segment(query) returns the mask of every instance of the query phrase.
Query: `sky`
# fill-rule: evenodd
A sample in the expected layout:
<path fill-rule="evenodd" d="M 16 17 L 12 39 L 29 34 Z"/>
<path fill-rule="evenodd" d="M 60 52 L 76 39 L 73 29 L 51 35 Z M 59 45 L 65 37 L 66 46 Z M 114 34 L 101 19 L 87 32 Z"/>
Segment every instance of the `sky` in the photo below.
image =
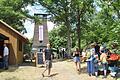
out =
<path fill-rule="evenodd" d="M 27 33 L 23 34 L 29 39 L 33 38 L 34 32 L 34 22 L 33 24 L 30 20 L 26 20 L 24 24 L 25 27 L 27 31 Z M 26 9 L 30 10 L 29 11 L 29 14 L 32 15 L 34 15 L 34 13 L 46 13 L 42 10 L 45 9 L 41 7 L 43 6 L 38 5 L 32 6 L 28 5 Z M 53 22 L 48 21 L 47 24 L 48 26 L 49 24 L 48 29 L 48 31 L 52 30 L 55 24 L 51 23 Z"/>

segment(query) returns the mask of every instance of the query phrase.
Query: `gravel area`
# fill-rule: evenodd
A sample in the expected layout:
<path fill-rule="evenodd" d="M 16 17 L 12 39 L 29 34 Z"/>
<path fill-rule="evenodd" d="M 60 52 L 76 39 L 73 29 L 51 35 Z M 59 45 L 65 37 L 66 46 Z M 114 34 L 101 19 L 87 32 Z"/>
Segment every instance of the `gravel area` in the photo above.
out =
<path fill-rule="evenodd" d="M 102 75 L 101 75 L 97 78 L 94 76 L 88 76 L 86 69 L 86 63 L 82 63 L 81 66 L 82 70 L 81 68 L 81 73 L 79 74 L 76 72 L 74 63 L 70 60 L 65 60 L 67 61 L 58 61 L 53 63 L 53 66 L 51 74 L 53 76 L 49 77 L 42 77 L 41 72 L 42 74 L 42 72 L 45 68 L 40 65 L 37 67 L 33 67 L 35 66 L 31 65 L 31 63 L 24 64 L 18 67 L 16 66 L 11 66 L 10 65 L 9 70 L 4 70 L 0 69 L 0 80 L 91 80 L 89 79 L 94 80 L 116 80 L 109 75 L 108 75 L 106 79 L 102 79 Z M 116 79 L 119 80 L 120 80 L 120 78 Z"/>

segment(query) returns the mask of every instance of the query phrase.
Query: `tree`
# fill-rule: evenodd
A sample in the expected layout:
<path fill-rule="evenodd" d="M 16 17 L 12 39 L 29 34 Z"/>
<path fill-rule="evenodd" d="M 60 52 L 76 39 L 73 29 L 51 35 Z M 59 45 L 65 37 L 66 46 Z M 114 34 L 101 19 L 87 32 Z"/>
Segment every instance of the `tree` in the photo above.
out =
<path fill-rule="evenodd" d="M 58 23 L 59 24 L 64 24 L 67 29 L 67 46 L 68 50 L 67 48 L 69 54 L 70 52 L 71 54 L 70 49 L 71 51 L 70 47 L 71 49 L 70 45 L 71 41 L 70 40 L 70 35 L 71 29 L 70 20 L 69 16 L 70 18 L 70 11 L 69 13 L 70 9 L 69 7 L 70 3 L 68 0 L 39 0 L 39 3 L 47 9 L 49 13 L 53 16 L 54 22 Z"/>
<path fill-rule="evenodd" d="M 67 41 L 67 34 L 62 32 L 66 32 L 67 30 L 65 26 L 64 25 L 60 25 L 62 26 L 59 26 L 55 28 L 49 32 L 49 37 L 50 43 L 53 45 L 51 46 L 55 48 L 60 47 L 66 47 L 67 43 L 66 45 Z"/>
<path fill-rule="evenodd" d="M 88 22 L 90 23 L 87 23 L 88 27 L 84 31 L 85 34 L 83 36 L 84 41 L 88 42 L 87 44 L 91 42 L 93 42 L 98 41 L 99 43 L 106 42 L 110 48 L 109 44 L 110 45 L 112 44 L 112 42 L 116 42 L 119 43 L 119 36 L 120 30 L 119 32 L 120 26 L 119 22 L 120 22 L 119 18 L 119 14 L 117 10 L 115 10 L 120 8 L 119 5 L 118 7 L 119 1 L 115 1 L 103 0 L 98 0 L 96 1 L 95 2 L 96 10 L 93 15 L 90 19 L 92 19 Z M 115 7 L 117 8 L 114 8 Z"/>
<path fill-rule="evenodd" d="M 32 18 L 28 13 L 28 12 L 25 8 L 27 5 L 32 3 L 32 0 L 0 0 L 0 19 L 7 23 L 14 28 L 20 32 L 24 31 L 25 33 L 26 31 L 26 29 L 25 29 L 23 24 L 26 18 Z"/>
<path fill-rule="evenodd" d="M 105 42 L 109 44 L 114 41 L 119 43 L 120 45 L 120 39 L 119 41 L 120 34 L 119 28 L 120 30 L 120 13 L 119 11 L 120 7 L 119 5 L 120 1 L 118 0 L 82 0 L 39 0 L 42 5 L 47 8 L 51 15 L 52 15 L 54 22 L 56 22 L 59 24 L 64 24 L 66 27 L 68 31 L 67 32 L 67 42 L 70 43 L 70 37 L 72 37 L 72 44 L 76 44 L 76 39 L 79 48 L 83 47 L 82 48 L 86 45 L 90 44 L 92 42 L 98 42 L 100 43 Z M 68 46 L 70 46 L 69 44 Z"/>
<path fill-rule="evenodd" d="M 30 54 L 31 53 L 32 45 L 32 39 L 30 39 L 24 46 L 24 54 L 27 54 L 25 53 Z"/>
<path fill-rule="evenodd" d="M 82 34 L 81 33 L 83 28 L 82 27 L 86 26 L 84 24 L 88 23 L 86 22 L 90 20 L 88 19 L 90 18 L 87 18 L 86 19 L 86 15 L 88 12 L 89 14 L 88 15 L 90 16 L 87 17 L 91 16 L 89 15 L 90 14 L 92 13 L 93 13 L 94 9 L 94 4 L 93 6 L 94 0 L 77 0 L 73 1 L 73 0 L 71 2 L 71 10 L 72 14 L 75 14 L 72 16 L 72 20 L 70 21 L 72 21 L 75 26 L 76 24 L 77 38 L 77 45 L 80 50 L 81 48 L 81 42 Z M 86 20 L 85 22 L 85 18 Z"/>

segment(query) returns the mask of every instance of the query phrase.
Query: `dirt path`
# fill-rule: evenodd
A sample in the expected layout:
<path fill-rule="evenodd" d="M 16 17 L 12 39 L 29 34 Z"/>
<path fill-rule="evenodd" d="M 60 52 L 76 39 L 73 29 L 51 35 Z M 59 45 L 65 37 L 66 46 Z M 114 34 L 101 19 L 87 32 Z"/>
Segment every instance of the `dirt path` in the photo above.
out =
<path fill-rule="evenodd" d="M 55 62 L 53 63 L 52 74 L 51 72 L 52 77 L 45 77 L 43 78 L 41 74 L 42 72 L 45 68 L 41 68 L 38 66 L 39 67 L 30 66 L 26 66 L 28 65 L 24 66 L 14 67 L 13 66 L 8 69 L 10 70 L 2 71 L 4 70 L 0 70 L 0 80 L 96 80 L 96 77 L 93 76 L 91 77 L 90 78 L 86 72 L 86 65 L 85 63 L 81 65 L 82 69 L 81 74 L 79 74 L 75 71 L 75 67 L 73 62 L 71 61 L 61 61 L 59 62 Z M 106 80 L 116 80 L 112 78 L 113 77 L 108 76 Z M 99 75 L 99 79 L 98 77 L 97 80 L 103 80 L 101 75 L 100 77 Z M 118 80 L 120 80 L 119 78 Z"/>

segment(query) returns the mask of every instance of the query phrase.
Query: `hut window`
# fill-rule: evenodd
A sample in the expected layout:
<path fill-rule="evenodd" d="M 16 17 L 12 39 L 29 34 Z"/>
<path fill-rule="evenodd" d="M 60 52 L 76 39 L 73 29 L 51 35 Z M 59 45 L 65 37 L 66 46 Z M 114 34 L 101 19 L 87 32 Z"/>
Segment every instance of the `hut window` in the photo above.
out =
<path fill-rule="evenodd" d="M 19 51 L 22 51 L 22 41 L 19 40 Z"/>

